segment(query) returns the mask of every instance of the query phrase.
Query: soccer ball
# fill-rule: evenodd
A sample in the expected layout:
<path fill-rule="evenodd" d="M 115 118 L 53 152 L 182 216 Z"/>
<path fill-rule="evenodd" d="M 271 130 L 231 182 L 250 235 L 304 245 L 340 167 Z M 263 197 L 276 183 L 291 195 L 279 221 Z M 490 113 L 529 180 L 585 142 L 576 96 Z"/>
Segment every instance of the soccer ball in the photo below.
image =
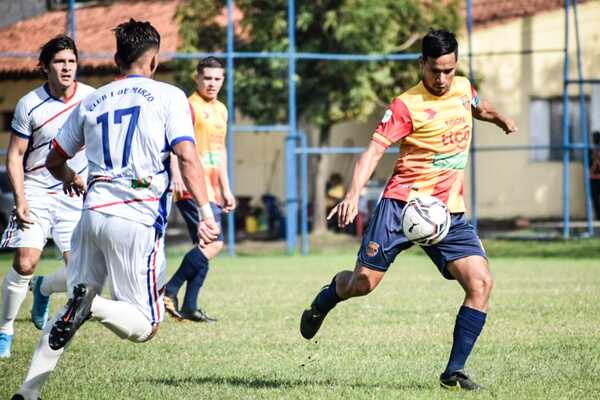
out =
<path fill-rule="evenodd" d="M 410 241 L 420 245 L 426 246 L 435 244 L 444 239 L 448 232 L 451 224 L 451 215 L 446 205 L 438 199 L 432 196 L 422 195 L 409 201 L 405 206 L 402 212 L 401 219 L 403 233 Z"/>

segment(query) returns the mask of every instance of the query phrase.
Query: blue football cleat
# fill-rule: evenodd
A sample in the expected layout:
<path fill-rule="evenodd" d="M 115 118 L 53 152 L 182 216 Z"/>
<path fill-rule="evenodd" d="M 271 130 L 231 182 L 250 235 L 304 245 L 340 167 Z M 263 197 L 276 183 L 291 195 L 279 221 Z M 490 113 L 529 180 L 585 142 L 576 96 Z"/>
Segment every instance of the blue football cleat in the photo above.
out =
<path fill-rule="evenodd" d="M 32 278 L 32 285 L 31 285 L 33 296 L 33 303 L 31 311 L 31 318 L 34 325 L 37 329 L 42 330 L 44 327 L 48 319 L 50 297 L 42 294 L 40 290 L 44 277 L 39 276 Z"/>
<path fill-rule="evenodd" d="M 5 333 L 0 333 L 0 358 L 9 358 L 11 354 L 11 348 L 12 344 L 13 336 Z"/>

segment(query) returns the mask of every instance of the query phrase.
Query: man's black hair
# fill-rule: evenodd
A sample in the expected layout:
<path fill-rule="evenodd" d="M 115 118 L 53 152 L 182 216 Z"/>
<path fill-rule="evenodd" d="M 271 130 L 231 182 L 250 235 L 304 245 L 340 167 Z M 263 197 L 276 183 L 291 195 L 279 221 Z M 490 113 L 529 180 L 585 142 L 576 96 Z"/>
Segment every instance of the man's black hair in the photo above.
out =
<path fill-rule="evenodd" d="M 453 52 L 458 60 L 458 44 L 454 33 L 444 30 L 430 30 L 424 37 L 422 41 L 422 57 L 425 61 L 428 57 L 435 59 Z"/>
<path fill-rule="evenodd" d="M 45 78 L 47 74 L 44 70 L 45 67 L 47 70 L 51 61 L 57 53 L 63 50 L 72 50 L 77 60 L 78 60 L 78 51 L 75 43 L 72 38 L 66 35 L 58 35 L 50 40 L 46 43 L 40 48 L 40 52 L 38 60 L 38 66 Z"/>
<path fill-rule="evenodd" d="M 156 29 L 148 22 L 137 21 L 132 19 L 117 26 L 114 30 L 116 38 L 116 43 L 117 51 L 115 55 L 115 60 L 120 67 L 126 69 L 130 67 L 136 60 L 150 48 L 160 49 L 160 35 Z"/>
<path fill-rule="evenodd" d="M 224 68 L 224 67 L 220 60 L 215 57 L 211 56 L 205 58 L 200 60 L 197 65 L 196 70 L 198 74 L 202 74 L 205 67 L 206 68 Z"/>

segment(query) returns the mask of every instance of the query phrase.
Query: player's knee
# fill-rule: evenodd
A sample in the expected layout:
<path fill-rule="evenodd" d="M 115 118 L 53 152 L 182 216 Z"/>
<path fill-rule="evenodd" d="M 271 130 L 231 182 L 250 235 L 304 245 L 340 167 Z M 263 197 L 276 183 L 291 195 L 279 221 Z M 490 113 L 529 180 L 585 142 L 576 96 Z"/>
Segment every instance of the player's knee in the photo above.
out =
<path fill-rule="evenodd" d="M 364 273 L 360 273 L 356 275 L 352 281 L 352 287 L 351 292 L 353 296 L 363 296 L 368 294 L 373 291 L 376 285 L 370 280 L 368 275 Z"/>
<path fill-rule="evenodd" d="M 150 333 L 142 336 L 138 336 L 130 338 L 130 340 L 139 343 L 143 343 L 151 340 L 157 333 L 159 329 L 159 325 L 157 324 L 158 325 L 153 325 L 150 331 Z"/>
<path fill-rule="evenodd" d="M 492 276 L 488 273 L 489 274 L 484 274 L 475 278 L 471 280 L 471 283 L 469 288 L 469 292 L 471 292 L 471 295 L 479 297 L 487 298 L 490 294 L 494 284 Z"/>
<path fill-rule="evenodd" d="M 13 265 L 15 271 L 21 275 L 30 275 L 34 274 L 37 265 L 37 261 L 31 257 L 23 256 L 25 257 L 18 257 L 15 261 Z"/>

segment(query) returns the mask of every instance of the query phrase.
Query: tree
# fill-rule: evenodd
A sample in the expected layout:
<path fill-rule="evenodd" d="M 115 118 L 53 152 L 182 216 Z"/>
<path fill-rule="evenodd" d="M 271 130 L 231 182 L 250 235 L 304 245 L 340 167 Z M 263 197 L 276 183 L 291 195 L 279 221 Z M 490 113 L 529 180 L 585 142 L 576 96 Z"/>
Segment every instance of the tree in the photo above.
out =
<path fill-rule="evenodd" d="M 298 52 L 347 53 L 354 54 L 412 52 L 419 51 L 420 39 L 429 28 L 443 28 L 456 31 L 460 25 L 459 0 L 314 0 L 297 2 L 296 42 Z M 297 79 L 298 120 L 306 122 L 318 130 L 317 146 L 330 145 L 331 127 L 337 123 L 352 120 L 364 120 L 374 112 L 377 106 L 386 106 L 394 96 L 417 82 L 419 73 L 417 63 L 384 61 L 375 62 L 299 60 L 296 67 Z M 236 103 L 243 112 L 258 123 L 287 123 L 287 59 L 245 59 L 236 61 L 235 83 Z M 236 37 L 236 51 L 287 51 L 287 0 L 237 0 L 236 5 L 243 15 Z M 224 13 L 224 1 L 208 0 L 190 0 L 178 9 L 183 51 L 213 51 L 226 49 L 226 30 L 216 22 L 215 17 Z M 326 155 L 317 160 L 314 199 L 314 229 L 319 230 L 325 229 L 325 181 L 329 171 Z M 179 84 L 190 86 L 191 69 L 189 63 L 178 74 Z"/>

